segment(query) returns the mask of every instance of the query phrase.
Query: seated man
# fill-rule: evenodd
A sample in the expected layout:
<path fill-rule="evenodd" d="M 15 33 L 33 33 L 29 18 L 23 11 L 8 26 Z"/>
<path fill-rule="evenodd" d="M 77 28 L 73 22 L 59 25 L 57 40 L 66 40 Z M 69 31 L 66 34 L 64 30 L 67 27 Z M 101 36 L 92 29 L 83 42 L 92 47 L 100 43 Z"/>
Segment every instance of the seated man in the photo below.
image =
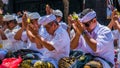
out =
<path fill-rule="evenodd" d="M 34 29 L 36 29 L 39 30 L 40 27 L 39 27 L 39 25 L 38 25 L 38 19 L 40 18 L 40 16 L 38 12 L 33 12 L 28 14 L 28 15 L 24 14 L 22 18 L 22 26 L 21 29 L 16 34 L 14 37 L 16 40 L 22 40 L 24 42 L 24 45 L 25 45 L 25 49 L 30 49 L 30 50 L 38 51 L 41 52 L 41 49 L 40 48 L 39 49 L 36 47 L 37 44 L 34 43 L 34 39 L 28 35 L 27 36 L 26 29 L 28 24 L 28 21 L 27 20 L 29 18 L 30 19 L 29 24 L 31 23 L 32 25 L 34 25 Z M 37 54 L 39 57 L 41 54 Z M 29 16 L 27 17 L 27 16 Z M 37 32 L 38 32 L 38 31 Z M 39 46 L 40 47 L 40 46 Z"/>
<path fill-rule="evenodd" d="M 56 17 L 55 16 L 51 14 L 52 15 L 48 15 L 43 18 L 45 19 L 41 19 L 45 21 L 39 23 L 42 25 L 43 25 L 47 32 L 47 33 L 46 37 L 43 37 L 40 35 L 39 34 L 36 30 L 35 31 L 33 25 L 30 24 L 27 30 L 29 35 L 33 37 L 37 45 L 38 44 L 40 44 L 36 46 L 40 46 L 39 45 L 43 46 L 44 50 L 44 56 L 40 58 L 44 59 L 42 60 L 44 61 L 48 61 L 54 64 L 55 66 L 55 68 L 58 68 L 58 63 L 59 59 L 63 58 L 64 57 L 69 57 L 70 47 L 70 39 L 68 34 L 66 30 L 65 30 L 60 26 L 59 25 L 56 21 Z"/>
<path fill-rule="evenodd" d="M 120 23 L 120 18 L 118 14 L 118 11 L 116 10 L 115 9 L 112 13 L 111 20 L 109 24 L 108 25 L 108 26 L 112 31 L 114 39 L 114 45 L 117 52 L 116 54 L 115 52 L 115 55 L 117 59 L 116 64 L 118 62 L 119 64 L 120 60 L 120 56 L 119 58 L 120 54 L 120 25 L 119 21 Z M 119 66 L 118 68 L 120 67 L 120 63 Z M 113 28 L 113 29 L 112 30 L 112 28 Z"/>
<path fill-rule="evenodd" d="M 80 20 L 73 21 L 73 24 L 72 24 L 76 32 L 76 33 L 72 40 L 71 41 L 71 49 L 76 50 L 80 49 L 85 53 L 89 53 L 94 56 L 95 56 L 94 60 L 92 60 L 96 63 L 99 63 L 100 64 L 102 68 L 112 68 L 114 64 L 114 51 L 113 40 L 113 36 L 110 29 L 102 25 L 97 21 L 96 16 L 96 12 L 94 10 L 90 9 L 86 9 L 82 11 L 80 16 Z M 91 60 L 90 62 L 86 63 L 84 67 L 85 68 L 89 67 L 91 68 L 90 66 L 94 65 L 94 62 L 93 64 Z M 94 67 L 97 68 L 97 67 L 98 66 Z"/>
<path fill-rule="evenodd" d="M 19 45 L 16 45 L 16 43 L 19 44 L 21 43 L 14 39 L 14 36 L 15 34 L 19 28 L 17 28 L 18 26 L 17 26 L 17 23 L 13 15 L 5 15 L 3 16 L 3 19 L 2 19 L 4 24 L 6 24 L 6 25 L 4 25 L 2 24 L 2 28 L 0 29 L 0 40 L 1 42 L 0 43 L 2 45 L 2 48 L 0 48 L 0 60 L 3 60 L 8 51 L 9 52 L 9 51 L 15 51 L 17 50 L 20 49 L 20 47 L 18 47 Z M 5 26 L 7 26 L 7 28 Z M 22 48 L 22 47 L 21 48 Z"/>

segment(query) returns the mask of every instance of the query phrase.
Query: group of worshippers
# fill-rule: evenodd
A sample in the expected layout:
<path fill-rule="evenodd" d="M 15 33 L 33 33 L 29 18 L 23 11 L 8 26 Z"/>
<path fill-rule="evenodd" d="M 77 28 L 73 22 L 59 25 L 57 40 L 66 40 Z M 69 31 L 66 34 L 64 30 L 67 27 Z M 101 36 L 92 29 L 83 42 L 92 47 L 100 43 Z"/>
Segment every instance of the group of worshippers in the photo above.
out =
<path fill-rule="evenodd" d="M 0 38 L 2 42 L 1 44 L 3 45 L 1 49 L 0 47 L 0 60 L 1 60 L 5 59 L 5 55 L 10 51 L 14 52 L 21 49 L 28 49 L 37 51 L 39 52 L 35 53 L 40 59 L 38 60 L 47 61 L 53 64 L 55 68 L 58 68 L 58 67 L 59 63 L 58 63 L 61 59 L 65 57 L 69 57 L 70 52 L 73 51 L 81 51 L 85 54 L 89 53 L 90 54 L 96 57 L 92 60 L 88 62 L 82 67 L 87 68 L 89 67 L 92 68 L 92 66 L 98 67 L 99 66 L 95 66 L 94 63 L 99 63 L 97 64 L 101 66 L 101 68 L 110 68 L 114 67 L 114 47 L 113 42 L 114 40 L 113 35 L 111 31 L 108 27 L 105 26 L 100 24 L 97 20 L 96 13 L 94 10 L 88 8 L 86 9 L 85 9 L 79 14 L 78 19 L 73 19 L 71 15 L 69 16 L 68 17 L 69 22 L 71 23 L 72 27 L 74 30 L 74 37 L 73 35 L 71 39 L 70 36 L 72 34 L 68 34 L 68 32 L 67 30 L 69 26 L 65 23 L 62 20 L 63 15 L 61 11 L 57 9 L 58 10 L 54 10 L 51 14 L 43 16 L 40 16 L 39 13 L 35 12 L 25 12 L 22 17 L 18 16 L 16 20 L 16 16 L 12 15 L 4 15 L 3 18 L 3 24 L 1 29 L 0 30 Z M 22 25 L 21 26 L 19 25 L 18 24 L 18 23 Z M 62 68 L 63 67 L 59 67 L 60 68 Z M 36 62 L 38 61 L 37 59 Z"/>

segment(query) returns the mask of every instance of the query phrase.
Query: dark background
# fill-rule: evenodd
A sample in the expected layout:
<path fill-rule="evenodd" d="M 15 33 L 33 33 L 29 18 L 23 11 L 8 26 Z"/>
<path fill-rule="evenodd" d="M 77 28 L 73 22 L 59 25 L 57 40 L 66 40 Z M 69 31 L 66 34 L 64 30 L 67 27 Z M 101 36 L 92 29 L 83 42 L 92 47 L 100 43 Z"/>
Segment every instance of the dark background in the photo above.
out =
<path fill-rule="evenodd" d="M 45 15 L 45 5 L 48 4 L 54 9 L 59 9 L 63 12 L 64 7 L 62 6 L 64 6 L 62 0 L 9 0 L 9 4 L 7 5 L 6 12 L 13 13 L 18 13 L 16 12 L 26 10 L 32 12 L 36 11 L 40 13 L 41 17 L 43 15 Z M 106 0 L 86 0 L 85 8 L 84 9 L 87 8 L 91 8 L 95 10 L 96 11 L 98 20 L 101 24 L 106 25 L 109 23 L 109 20 L 106 19 Z M 69 14 L 74 12 L 79 13 L 83 10 L 83 4 L 83 0 L 69 0 Z"/>

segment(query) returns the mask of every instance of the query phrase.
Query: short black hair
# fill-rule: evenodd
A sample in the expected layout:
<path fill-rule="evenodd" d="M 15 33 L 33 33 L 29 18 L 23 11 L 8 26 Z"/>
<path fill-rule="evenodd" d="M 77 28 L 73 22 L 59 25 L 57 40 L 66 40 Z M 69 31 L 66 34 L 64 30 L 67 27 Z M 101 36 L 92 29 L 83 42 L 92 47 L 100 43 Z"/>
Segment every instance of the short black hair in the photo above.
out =
<path fill-rule="evenodd" d="M 86 9 L 85 9 L 80 13 L 79 17 L 82 18 L 83 17 L 88 13 L 95 10 L 88 8 Z"/>
<path fill-rule="evenodd" d="M 10 24 L 8 23 L 13 21 L 16 25 L 17 23 L 16 19 L 12 20 L 11 20 L 7 22 L 7 25 Z"/>

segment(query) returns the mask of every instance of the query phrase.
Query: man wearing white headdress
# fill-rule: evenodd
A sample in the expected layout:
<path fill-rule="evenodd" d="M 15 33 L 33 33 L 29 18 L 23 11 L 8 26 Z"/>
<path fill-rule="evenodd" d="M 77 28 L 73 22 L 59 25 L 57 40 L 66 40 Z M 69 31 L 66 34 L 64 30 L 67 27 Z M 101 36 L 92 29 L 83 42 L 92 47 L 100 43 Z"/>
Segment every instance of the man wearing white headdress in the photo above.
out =
<path fill-rule="evenodd" d="M 15 51 L 20 49 L 24 47 L 22 46 L 20 46 L 20 44 L 21 42 L 14 39 L 14 37 L 16 33 L 20 28 L 17 24 L 17 22 L 15 16 L 11 15 L 6 15 L 3 17 L 3 21 L 5 21 L 7 25 L 7 29 L 4 31 L 5 36 L 6 34 L 7 40 L 6 39 L 3 43 L 3 48 L 9 51 Z"/>
<path fill-rule="evenodd" d="M 39 33 L 36 33 L 35 29 L 34 31 L 32 26 L 29 26 L 28 30 L 30 35 L 31 33 L 32 35 L 38 42 L 36 42 L 36 43 L 40 42 L 38 43 L 45 48 L 44 55 L 45 56 L 41 57 L 43 61 L 48 61 L 54 64 L 55 66 L 55 68 L 58 68 L 58 63 L 59 59 L 64 58 L 62 57 L 67 57 L 69 56 L 70 48 L 70 39 L 68 34 L 66 30 L 65 30 L 60 26 L 59 25 L 57 21 L 56 22 L 56 18 L 55 16 L 51 14 L 52 15 L 48 15 L 44 17 L 43 22 L 40 22 L 40 24 L 44 26 L 47 32 L 47 33 L 46 37 L 42 37 Z"/>
<path fill-rule="evenodd" d="M 94 10 L 90 9 L 84 9 L 81 13 L 80 17 L 80 21 L 78 20 L 72 24 L 75 30 L 76 30 L 76 34 L 75 35 L 71 41 L 71 49 L 75 50 L 79 50 L 80 49 L 85 53 L 89 53 L 94 56 L 95 56 L 94 60 L 92 61 L 85 64 L 84 68 L 90 67 L 90 68 L 95 66 L 95 68 L 97 68 L 94 64 L 94 63 L 91 63 L 94 61 L 95 63 L 96 65 L 96 63 L 100 64 L 98 65 L 97 66 L 101 65 L 100 66 L 100 67 L 105 68 L 112 68 L 114 64 L 114 51 L 113 40 L 113 36 L 110 29 L 105 26 L 104 26 L 99 23 L 98 22 L 96 19 L 96 12 Z"/>
<path fill-rule="evenodd" d="M 3 49 L 3 40 L 6 40 L 7 38 L 4 33 L 3 27 L 2 26 L 3 24 L 1 22 L 0 34 L 0 63 L 2 61 L 7 53 L 7 51 Z M 0 20 L 3 21 L 3 16 L 0 16 Z"/>
<path fill-rule="evenodd" d="M 28 16 L 29 20 L 30 18 L 30 22 L 34 27 L 34 29 L 38 32 L 39 32 L 40 26 L 38 23 L 38 18 L 39 20 L 40 16 L 38 12 L 32 12 L 34 13 L 30 13 Z M 29 46 L 28 47 L 29 49 L 33 49 L 34 51 L 34 49 L 39 51 L 41 49 L 38 49 L 36 45 L 38 45 L 34 43 L 34 39 L 30 36 L 29 35 L 28 33 L 29 41 L 28 39 Z"/>
<path fill-rule="evenodd" d="M 26 30 L 28 25 L 31 24 L 35 27 L 33 28 L 37 30 L 35 31 L 42 33 L 40 31 L 40 27 L 38 23 L 38 18 L 39 20 L 40 16 L 38 12 L 33 12 L 31 13 L 27 14 L 29 15 L 24 14 L 22 18 L 23 22 L 22 20 L 22 26 L 20 30 L 16 33 L 15 38 L 17 40 L 21 40 L 27 43 L 26 45 L 26 49 L 28 49 L 38 51 L 42 53 L 42 51 L 43 53 L 42 48 L 40 48 L 38 49 L 36 45 L 39 45 L 37 44 L 36 44 L 33 38 L 31 38 L 33 37 L 26 33 L 28 32 Z M 36 54 L 39 56 L 41 56 L 41 54 Z M 29 18 L 29 22 L 28 20 Z"/>

